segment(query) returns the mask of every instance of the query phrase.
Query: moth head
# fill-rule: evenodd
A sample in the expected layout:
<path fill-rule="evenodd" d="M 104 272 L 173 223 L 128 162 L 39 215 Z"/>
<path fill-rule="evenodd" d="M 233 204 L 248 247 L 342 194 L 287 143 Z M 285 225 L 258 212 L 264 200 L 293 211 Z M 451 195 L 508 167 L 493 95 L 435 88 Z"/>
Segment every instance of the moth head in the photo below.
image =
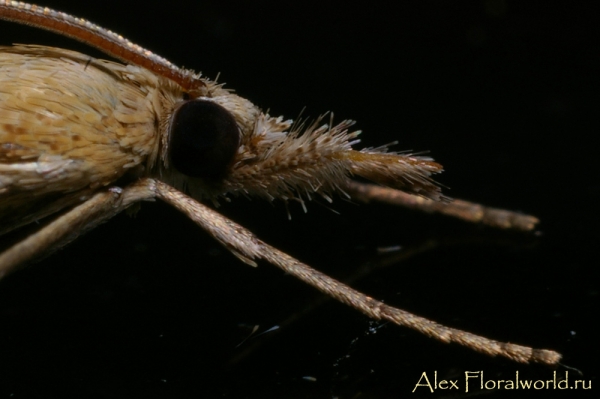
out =
<path fill-rule="evenodd" d="M 275 199 L 304 201 L 318 195 L 330 201 L 332 192 L 344 193 L 344 187 L 353 176 L 359 176 L 380 184 L 437 200 L 443 198 L 438 185 L 431 179 L 431 175 L 442 171 L 442 167 L 429 158 L 408 153 L 388 152 L 388 146 L 358 150 L 351 148 L 357 144 L 360 131 L 351 130 L 355 122 L 347 120 L 334 125 L 332 115 L 328 120 L 323 116 L 313 121 L 294 121 L 280 117 L 272 117 L 247 100 L 210 81 L 205 81 L 210 95 L 175 103 L 166 126 L 167 138 L 163 145 L 164 175 L 168 176 L 170 183 L 188 191 L 194 196 L 211 199 L 227 198 L 228 194 Z"/>

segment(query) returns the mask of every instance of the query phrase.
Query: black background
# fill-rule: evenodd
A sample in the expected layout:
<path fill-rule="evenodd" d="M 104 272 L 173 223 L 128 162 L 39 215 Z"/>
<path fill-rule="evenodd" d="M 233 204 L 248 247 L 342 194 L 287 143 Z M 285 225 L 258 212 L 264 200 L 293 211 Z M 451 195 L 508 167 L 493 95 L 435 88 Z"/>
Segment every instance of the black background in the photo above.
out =
<path fill-rule="evenodd" d="M 242 4 L 213 1 L 115 1 L 85 2 L 48 0 L 45 5 L 80 16 L 116 31 L 176 63 L 215 77 L 271 113 L 295 118 L 306 105 L 305 116 L 334 110 L 336 120 L 356 119 L 366 147 L 399 140 L 398 149 L 428 150 L 447 170 L 439 179 L 453 196 L 534 214 L 542 220 L 536 235 L 504 232 L 384 205 L 357 206 L 338 199 L 332 206 L 340 215 L 314 203 L 305 215 L 297 204 L 290 204 L 292 220 L 288 221 L 284 204 L 238 199 L 219 209 L 270 243 L 326 273 L 343 280 L 359 273 L 351 285 L 374 297 L 445 324 L 501 340 L 561 351 L 566 365 L 581 369 L 583 377 L 570 370 L 569 379 L 591 380 L 592 390 L 486 391 L 475 394 L 487 397 L 580 397 L 598 390 L 599 351 L 597 326 L 599 288 L 597 274 L 598 218 L 596 209 L 600 196 L 594 148 L 598 133 L 598 63 L 597 18 L 585 2 L 506 1 L 498 0 L 456 2 L 424 1 L 385 5 L 375 3 L 253 1 Z M 454 345 L 440 344 L 403 328 L 375 323 L 354 311 L 330 300 L 264 262 L 256 270 L 241 263 L 178 212 L 161 203 L 145 204 L 135 219 L 122 214 L 46 260 L 3 280 L 0 287 L 0 398 L 187 398 L 210 397 L 251 398 L 346 398 L 467 397 L 462 383 L 464 371 L 483 371 L 486 379 L 513 379 L 518 369 L 522 379 L 552 379 L 552 369 L 489 358 Z M 42 44 L 75 49 L 98 56 L 94 50 L 56 35 L 1 22 L 2 44 L 19 43 Z M 411 392 L 423 372 L 461 381 L 461 391 Z M 278 324 L 281 329 L 243 341 L 256 324 L 260 333 Z M 377 247 L 403 246 L 400 252 L 378 256 Z"/>

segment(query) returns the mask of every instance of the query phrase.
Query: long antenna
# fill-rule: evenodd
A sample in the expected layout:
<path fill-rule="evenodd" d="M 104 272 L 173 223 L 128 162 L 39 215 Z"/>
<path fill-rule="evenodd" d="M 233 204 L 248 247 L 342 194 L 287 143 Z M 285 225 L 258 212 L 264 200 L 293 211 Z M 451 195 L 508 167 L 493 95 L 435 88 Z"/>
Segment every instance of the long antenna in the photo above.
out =
<path fill-rule="evenodd" d="M 11 21 L 47 30 L 82 42 L 98 49 L 105 53 L 122 61 L 145 68 L 178 84 L 193 97 L 197 97 L 206 91 L 204 83 L 191 71 L 180 68 L 163 58 L 117 34 L 81 18 L 75 17 L 69 14 L 23 2 L 4 0 L 0 0 L 0 19 Z"/>

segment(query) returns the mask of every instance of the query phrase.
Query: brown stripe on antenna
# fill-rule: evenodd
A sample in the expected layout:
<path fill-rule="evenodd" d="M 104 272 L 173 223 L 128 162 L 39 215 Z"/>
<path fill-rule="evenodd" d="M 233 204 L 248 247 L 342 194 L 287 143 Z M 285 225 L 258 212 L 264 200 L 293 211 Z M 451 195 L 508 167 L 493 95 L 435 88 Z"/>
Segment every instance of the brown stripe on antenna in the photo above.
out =
<path fill-rule="evenodd" d="M 47 30 L 79 41 L 96 48 L 109 55 L 124 62 L 145 68 L 178 84 L 193 98 L 206 94 L 206 85 L 191 71 L 180 68 L 165 59 L 113 32 L 103 28 L 84 19 L 43 7 L 16 1 L 0 0 L 0 19 L 11 21 Z"/>

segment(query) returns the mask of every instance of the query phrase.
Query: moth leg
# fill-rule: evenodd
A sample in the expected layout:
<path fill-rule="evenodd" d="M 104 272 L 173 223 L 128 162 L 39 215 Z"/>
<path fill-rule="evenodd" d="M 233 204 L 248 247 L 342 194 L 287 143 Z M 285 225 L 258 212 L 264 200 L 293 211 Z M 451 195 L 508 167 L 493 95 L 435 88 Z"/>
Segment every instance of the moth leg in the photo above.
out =
<path fill-rule="evenodd" d="M 473 223 L 481 223 L 496 228 L 529 231 L 533 230 L 539 222 L 539 219 L 533 216 L 512 211 L 484 206 L 479 204 L 458 199 L 454 199 L 449 202 L 437 201 L 405 193 L 401 191 L 371 184 L 352 181 L 344 188 L 353 199 L 366 203 L 373 201 L 377 201 L 405 207 L 430 213 L 439 213 L 458 218 Z"/>
<path fill-rule="evenodd" d="M 263 259 L 291 274 L 326 294 L 362 312 L 373 319 L 389 321 L 398 325 L 409 327 L 431 337 L 447 343 L 454 342 L 476 351 L 492 356 L 502 356 L 521 363 L 535 362 L 550 365 L 557 365 L 562 355 L 554 351 L 535 349 L 509 343 L 504 343 L 452 328 L 446 327 L 429 320 L 387 305 L 355 290 L 330 277 L 306 265 L 260 240 L 248 230 L 164 183 L 156 181 L 156 196 L 178 209 L 208 232 L 223 245 L 247 263 L 255 265 L 254 259 Z"/>
<path fill-rule="evenodd" d="M 154 180 L 145 179 L 122 189 L 109 189 L 94 194 L 84 202 L 63 214 L 31 235 L 4 251 L 0 256 L 0 279 L 24 263 L 36 257 L 65 245 L 96 226 L 114 216 L 136 202 L 154 198 Z"/>

